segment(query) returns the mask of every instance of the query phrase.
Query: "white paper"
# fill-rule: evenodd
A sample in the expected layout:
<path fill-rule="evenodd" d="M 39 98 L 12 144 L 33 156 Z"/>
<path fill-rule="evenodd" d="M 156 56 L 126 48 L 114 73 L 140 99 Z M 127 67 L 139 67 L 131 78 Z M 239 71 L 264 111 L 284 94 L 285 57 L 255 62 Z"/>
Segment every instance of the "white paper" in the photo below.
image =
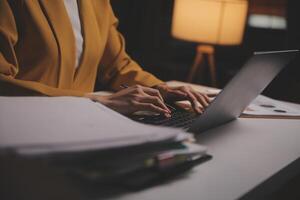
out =
<path fill-rule="evenodd" d="M 103 149 L 127 146 L 161 141 L 178 138 L 181 134 L 185 135 L 182 130 L 145 125 L 135 122 L 121 115 L 98 103 L 93 102 L 87 98 L 67 97 L 0 97 L 0 148 L 18 148 L 21 152 L 38 153 L 43 153 L 59 151 L 78 151 L 96 149 Z"/>
<path fill-rule="evenodd" d="M 243 113 L 243 114 L 252 115 L 281 116 L 300 116 L 300 105 L 297 105 L 285 102 L 272 99 L 262 95 L 259 95 L 248 107 Z"/>

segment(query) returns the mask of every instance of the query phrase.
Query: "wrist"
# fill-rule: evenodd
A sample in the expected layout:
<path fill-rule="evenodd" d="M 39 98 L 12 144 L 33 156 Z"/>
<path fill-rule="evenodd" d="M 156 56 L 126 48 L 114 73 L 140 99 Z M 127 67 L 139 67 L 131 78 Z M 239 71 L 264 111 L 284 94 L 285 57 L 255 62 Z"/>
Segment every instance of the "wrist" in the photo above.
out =
<path fill-rule="evenodd" d="M 90 99 L 93 101 L 95 101 L 105 105 L 108 105 L 109 104 L 109 100 L 108 96 L 102 95 L 86 94 L 83 96 Z"/>

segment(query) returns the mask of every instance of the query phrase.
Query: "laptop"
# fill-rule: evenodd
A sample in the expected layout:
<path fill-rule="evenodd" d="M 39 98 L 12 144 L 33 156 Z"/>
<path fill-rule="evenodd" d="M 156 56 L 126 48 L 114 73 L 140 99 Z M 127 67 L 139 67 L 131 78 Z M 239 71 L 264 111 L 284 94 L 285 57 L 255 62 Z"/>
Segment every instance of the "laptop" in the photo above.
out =
<path fill-rule="evenodd" d="M 253 56 L 247 61 L 241 69 L 215 98 L 208 107 L 204 110 L 203 114 L 199 115 L 185 110 L 178 107 L 173 111 L 172 116 L 168 118 L 161 116 L 145 116 L 132 118 L 135 120 L 143 123 L 157 125 L 179 127 L 183 128 L 189 132 L 196 133 L 200 133 L 204 131 L 221 125 L 231 121 L 237 119 L 248 105 L 258 96 L 279 73 L 284 67 L 288 65 L 299 52 L 299 50 L 286 50 L 284 51 L 255 52 Z"/>

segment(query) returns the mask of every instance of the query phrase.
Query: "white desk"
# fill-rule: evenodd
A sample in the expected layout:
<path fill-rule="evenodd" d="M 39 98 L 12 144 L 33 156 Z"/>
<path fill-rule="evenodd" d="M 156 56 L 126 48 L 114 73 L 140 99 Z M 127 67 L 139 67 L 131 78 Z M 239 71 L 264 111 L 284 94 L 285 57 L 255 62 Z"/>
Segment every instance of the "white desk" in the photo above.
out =
<path fill-rule="evenodd" d="M 199 143 L 208 146 L 209 153 L 213 155 L 213 159 L 194 168 L 183 177 L 175 180 L 136 192 L 131 192 L 115 195 L 109 199 L 126 200 L 212 200 L 232 200 L 240 198 L 263 182 L 274 175 L 300 157 L 300 120 L 258 119 L 238 119 L 238 120 L 208 131 L 198 136 Z M 82 199 L 78 193 L 79 191 L 73 188 L 61 189 L 60 185 L 64 185 L 62 177 L 49 174 L 39 173 L 40 167 L 33 168 L 32 170 L 30 165 L 28 171 L 35 171 L 34 175 L 25 173 L 24 167 L 19 170 L 21 165 L 16 165 L 16 172 L 28 178 L 21 179 L 21 189 L 26 188 L 27 180 L 32 184 L 32 180 L 36 180 L 37 186 L 42 185 L 49 182 L 43 180 L 50 180 L 49 187 L 44 188 L 38 187 L 32 187 L 37 197 L 44 197 L 41 199 L 51 199 L 55 192 L 60 196 L 65 195 L 67 199 Z M 48 192 L 50 187 L 52 195 L 47 198 L 42 196 Z M 97 195 L 93 195 L 87 199 L 98 199 Z M 300 169 L 296 169 L 299 173 Z"/>
<path fill-rule="evenodd" d="M 232 200 L 240 198 L 244 195 L 300 157 L 300 120 L 260 119 L 238 119 L 238 120 L 220 127 L 208 131 L 203 134 L 198 136 L 199 143 L 208 146 L 210 152 L 213 156 L 212 160 L 196 167 L 185 177 L 174 181 L 137 192 L 124 194 L 117 198 L 112 199 L 127 200 L 152 200 L 156 199 L 167 200 Z M 168 83 L 169 85 L 178 86 L 186 83 L 174 81 Z M 203 87 L 196 85 L 191 86 L 198 90 L 203 92 Z M 293 105 L 299 108 L 299 105 Z"/>
<path fill-rule="evenodd" d="M 208 146 L 210 153 L 214 156 L 212 160 L 196 167 L 185 177 L 174 181 L 137 192 L 124 194 L 117 198 L 112 199 L 129 200 L 152 200 L 156 199 L 169 200 L 197 200 L 201 199 L 206 200 L 229 200 L 238 199 L 275 174 L 292 162 L 300 157 L 300 120 L 283 120 L 251 119 L 240 119 L 231 123 L 209 131 L 204 134 L 199 136 L 199 142 Z"/>

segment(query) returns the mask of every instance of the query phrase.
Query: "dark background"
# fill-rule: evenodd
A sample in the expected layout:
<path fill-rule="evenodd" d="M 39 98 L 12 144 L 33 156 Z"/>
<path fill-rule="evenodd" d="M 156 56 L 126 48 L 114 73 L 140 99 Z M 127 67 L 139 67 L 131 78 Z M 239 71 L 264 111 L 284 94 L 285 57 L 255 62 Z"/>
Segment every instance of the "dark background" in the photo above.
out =
<path fill-rule="evenodd" d="M 192 65 L 195 54 L 196 43 L 185 42 L 172 38 L 170 31 L 172 18 L 173 0 L 112 0 L 112 5 L 116 15 L 120 19 L 119 29 L 125 37 L 127 44 L 127 52 L 146 70 L 154 74 L 163 80 L 178 80 L 185 81 L 190 67 Z M 296 0 L 251 0 L 249 3 L 249 14 L 266 14 L 286 17 L 288 26 L 286 30 L 279 30 L 264 28 L 255 28 L 247 26 L 245 31 L 244 40 L 241 45 L 232 47 L 217 46 L 215 55 L 217 68 L 219 87 L 223 87 L 240 68 L 245 61 L 249 58 L 254 51 L 263 51 L 289 49 L 299 49 L 300 26 L 297 21 L 300 18 L 299 13 L 300 8 Z M 274 98 L 296 102 L 300 103 L 300 66 L 298 58 L 285 69 L 269 86 L 264 92 L 264 94 Z M 195 78 L 196 83 L 210 85 L 208 81 Z"/>

